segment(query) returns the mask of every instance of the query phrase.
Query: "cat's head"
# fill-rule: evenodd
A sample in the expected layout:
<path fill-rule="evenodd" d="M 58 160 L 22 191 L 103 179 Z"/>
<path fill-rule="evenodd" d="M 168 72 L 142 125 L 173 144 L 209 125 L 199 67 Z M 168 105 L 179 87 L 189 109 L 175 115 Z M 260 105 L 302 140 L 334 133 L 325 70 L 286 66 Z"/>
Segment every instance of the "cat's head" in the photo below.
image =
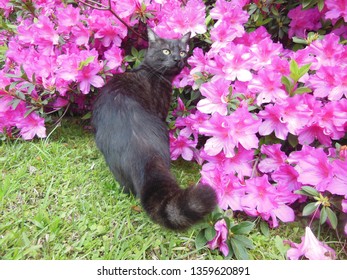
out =
<path fill-rule="evenodd" d="M 165 75 L 169 75 L 173 76 L 179 74 L 185 65 L 187 59 L 188 53 L 188 44 L 190 37 L 190 32 L 186 34 L 180 39 L 165 39 L 158 36 L 152 29 L 148 28 L 148 34 L 149 46 L 144 60 L 144 64 L 161 73 Z"/>

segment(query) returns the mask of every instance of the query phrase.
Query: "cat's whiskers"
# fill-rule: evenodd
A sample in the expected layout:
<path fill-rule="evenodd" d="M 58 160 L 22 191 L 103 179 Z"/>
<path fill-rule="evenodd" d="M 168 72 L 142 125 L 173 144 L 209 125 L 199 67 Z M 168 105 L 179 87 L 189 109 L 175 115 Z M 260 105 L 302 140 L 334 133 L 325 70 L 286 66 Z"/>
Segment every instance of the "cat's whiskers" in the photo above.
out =
<path fill-rule="evenodd" d="M 162 66 L 157 68 L 153 68 L 149 67 L 146 66 L 146 68 L 150 74 L 158 78 L 159 79 L 168 83 L 171 85 L 172 83 L 172 81 L 166 78 L 164 75 L 163 75 L 159 73 L 167 71 L 168 67 L 164 65 Z"/>

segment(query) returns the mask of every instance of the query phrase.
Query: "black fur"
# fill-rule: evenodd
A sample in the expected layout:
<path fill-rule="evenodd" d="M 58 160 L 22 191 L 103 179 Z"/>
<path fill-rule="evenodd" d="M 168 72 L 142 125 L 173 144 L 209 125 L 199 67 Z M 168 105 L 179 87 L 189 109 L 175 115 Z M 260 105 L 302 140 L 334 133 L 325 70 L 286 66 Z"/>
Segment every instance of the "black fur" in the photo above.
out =
<path fill-rule="evenodd" d="M 179 40 L 169 40 L 158 37 L 150 28 L 148 31 L 149 45 L 144 61 L 137 69 L 117 75 L 101 89 L 100 95 L 95 104 L 92 122 L 96 132 L 95 140 L 116 180 L 124 187 L 125 191 L 133 193 L 139 197 L 144 209 L 154 221 L 168 228 L 176 230 L 182 230 L 201 220 L 204 216 L 212 211 L 216 205 L 216 195 L 212 187 L 200 185 L 183 190 L 178 185 L 175 179 L 170 172 L 170 163 L 169 140 L 166 119 L 170 105 L 172 89 L 172 80 L 184 67 L 186 59 L 185 53 L 190 34 L 185 35 Z"/>

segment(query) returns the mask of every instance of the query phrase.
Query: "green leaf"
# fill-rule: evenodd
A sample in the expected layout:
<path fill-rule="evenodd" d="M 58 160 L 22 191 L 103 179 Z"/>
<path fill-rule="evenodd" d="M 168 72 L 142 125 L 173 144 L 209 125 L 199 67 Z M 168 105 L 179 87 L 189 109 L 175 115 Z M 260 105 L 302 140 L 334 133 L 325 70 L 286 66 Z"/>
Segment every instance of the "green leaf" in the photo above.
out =
<path fill-rule="evenodd" d="M 96 56 L 91 56 L 89 57 L 85 60 L 80 62 L 78 69 L 79 70 L 80 70 L 84 67 L 88 65 L 93 61 L 94 61 L 95 57 Z"/>
<path fill-rule="evenodd" d="M 139 53 L 137 49 L 133 47 L 131 49 L 131 55 L 134 57 L 138 57 Z"/>
<path fill-rule="evenodd" d="M 299 73 L 299 67 L 296 61 L 295 60 L 291 60 L 290 65 L 290 70 L 291 74 L 290 76 L 294 81 L 298 81 Z"/>
<path fill-rule="evenodd" d="M 19 104 L 21 100 L 19 99 L 13 99 L 12 101 L 7 104 L 10 105 L 11 105 L 12 109 L 15 110 Z"/>
<path fill-rule="evenodd" d="M 261 219 L 260 226 L 260 230 L 261 232 L 265 237 L 269 237 L 270 236 L 270 232 L 268 223 L 262 220 Z"/>
<path fill-rule="evenodd" d="M 306 74 L 306 72 L 307 74 L 311 66 L 311 62 L 310 64 L 303 65 L 301 68 L 300 66 L 299 73 L 300 78 Z"/>
<path fill-rule="evenodd" d="M 308 186 L 303 186 L 302 188 L 302 192 L 303 191 L 305 195 L 315 197 L 319 197 L 319 193 L 315 188 Z"/>
<path fill-rule="evenodd" d="M 277 235 L 275 238 L 275 246 L 276 248 L 280 253 L 283 257 L 284 258 L 289 248 L 289 246 L 284 244 L 283 239 L 279 236 Z"/>
<path fill-rule="evenodd" d="M 244 221 L 230 228 L 231 231 L 236 234 L 249 234 L 254 227 L 256 225 L 252 222 L 246 221 Z"/>
<path fill-rule="evenodd" d="M 203 248 L 206 245 L 207 241 L 206 237 L 205 236 L 205 231 L 204 229 L 200 231 L 196 237 L 195 242 L 196 248 L 199 249 Z"/>
<path fill-rule="evenodd" d="M 16 95 L 19 99 L 24 100 L 25 100 L 25 94 L 21 91 L 16 91 Z"/>
<path fill-rule="evenodd" d="M 318 0 L 318 1 L 317 5 L 320 12 L 323 10 L 324 6 L 325 5 L 324 0 Z"/>
<path fill-rule="evenodd" d="M 284 76 L 282 76 L 281 81 L 284 86 L 285 84 L 285 86 L 287 93 L 291 93 L 293 88 L 294 88 L 294 84 L 293 83 L 288 77 Z"/>
<path fill-rule="evenodd" d="M 322 207 L 321 211 L 320 212 L 320 224 L 324 224 L 326 222 L 327 218 L 327 210 L 326 208 L 328 207 Z"/>
<path fill-rule="evenodd" d="M 287 139 L 290 145 L 294 148 L 299 144 L 298 139 L 298 137 L 290 133 L 289 132 Z"/>
<path fill-rule="evenodd" d="M 309 69 L 311 65 L 312 64 L 307 64 L 299 68 L 299 67 L 296 61 L 295 60 L 291 60 L 290 65 L 290 70 L 291 72 L 290 77 L 296 82 L 307 73 L 308 73 Z"/>
<path fill-rule="evenodd" d="M 92 114 L 93 113 L 89 112 L 87 113 L 80 119 L 85 120 L 91 119 L 92 115 Z"/>
<path fill-rule="evenodd" d="M 232 238 L 230 241 L 233 252 L 238 260 L 248 260 L 249 258 L 249 257 L 248 253 L 246 249 L 241 242 L 236 239 Z"/>
<path fill-rule="evenodd" d="M 293 37 L 292 39 L 294 43 L 300 44 L 307 45 L 307 43 L 306 39 L 299 38 L 297 37 Z"/>
<path fill-rule="evenodd" d="M 313 92 L 312 91 L 310 88 L 304 87 L 299 87 L 301 88 L 297 88 L 294 92 L 294 94 L 301 94 Z"/>
<path fill-rule="evenodd" d="M 336 229 L 337 227 L 338 222 L 336 214 L 330 209 L 332 208 L 326 207 L 326 209 L 327 215 L 333 229 Z"/>
<path fill-rule="evenodd" d="M 238 242 L 244 246 L 246 248 L 250 249 L 254 249 L 254 246 L 252 240 L 243 235 L 235 235 L 231 238 L 237 240 L 237 242 Z"/>
<path fill-rule="evenodd" d="M 137 59 L 132 56 L 128 55 L 124 57 L 124 60 L 127 62 L 133 62 Z"/>
<path fill-rule="evenodd" d="M 271 6 L 271 11 L 273 15 L 278 16 L 279 16 L 279 12 L 278 11 L 275 7 L 276 6 Z"/>
<path fill-rule="evenodd" d="M 32 109 L 27 110 L 24 116 L 25 119 L 28 115 L 29 115 L 34 111 L 36 110 L 35 107 L 30 108 Z"/>
<path fill-rule="evenodd" d="M 318 202 L 313 202 L 308 204 L 304 207 L 302 215 L 305 216 L 307 216 L 311 214 L 316 211 L 319 206 L 320 205 L 316 203 Z"/>
<path fill-rule="evenodd" d="M 205 233 L 204 234 L 207 241 L 211 241 L 216 235 L 216 229 L 215 231 L 214 227 L 209 227 L 205 229 Z"/>
<path fill-rule="evenodd" d="M 302 8 L 305 9 L 309 8 L 313 3 L 313 1 L 311 0 L 304 0 L 302 3 Z"/>

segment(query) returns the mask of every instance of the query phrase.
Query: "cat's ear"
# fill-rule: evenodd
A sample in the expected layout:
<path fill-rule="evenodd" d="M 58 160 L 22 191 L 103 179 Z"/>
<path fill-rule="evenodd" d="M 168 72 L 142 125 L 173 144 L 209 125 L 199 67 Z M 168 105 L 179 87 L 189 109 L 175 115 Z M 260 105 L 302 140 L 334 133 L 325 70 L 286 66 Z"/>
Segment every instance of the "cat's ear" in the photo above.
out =
<path fill-rule="evenodd" d="M 147 27 L 148 39 L 150 44 L 153 43 L 154 43 L 160 39 L 160 37 L 156 34 L 155 33 L 150 27 Z"/>
<path fill-rule="evenodd" d="M 188 44 L 189 40 L 190 40 L 191 32 L 189 32 L 185 34 L 181 39 L 181 40 L 184 44 Z"/>

